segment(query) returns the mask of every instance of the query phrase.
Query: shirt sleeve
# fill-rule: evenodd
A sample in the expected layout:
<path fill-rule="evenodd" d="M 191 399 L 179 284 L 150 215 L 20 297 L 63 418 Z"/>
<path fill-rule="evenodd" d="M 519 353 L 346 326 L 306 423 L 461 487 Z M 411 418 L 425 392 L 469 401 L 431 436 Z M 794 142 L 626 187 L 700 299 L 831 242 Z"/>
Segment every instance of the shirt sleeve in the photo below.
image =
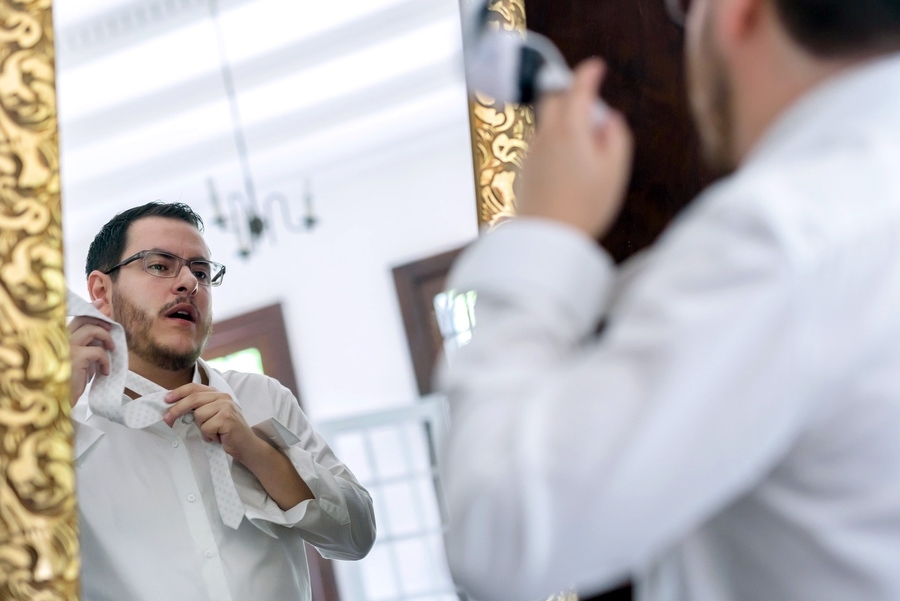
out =
<path fill-rule="evenodd" d="M 520 218 L 483 237 L 463 255 L 451 274 L 450 285 L 458 291 L 476 290 L 476 330 L 471 343 L 459 350 L 439 380 L 451 403 L 451 431 L 443 451 L 442 466 L 450 518 L 446 549 L 455 579 L 480 601 L 542 599 L 566 586 L 593 591 L 613 584 L 642 566 L 758 480 L 786 447 L 802 422 L 798 341 L 802 339 L 802 320 L 796 309 L 796 281 L 775 236 L 760 218 L 708 208 L 680 221 L 622 282 L 607 255 L 591 240 L 563 225 Z"/>
<path fill-rule="evenodd" d="M 284 511 L 270 498 L 250 471 L 236 461 L 232 465 L 232 473 L 248 519 L 257 527 L 271 536 L 277 536 L 277 526 L 293 529 L 305 540 L 317 548 L 324 557 L 332 559 L 353 560 L 364 558 L 375 542 L 375 521 L 371 497 L 345 465 L 339 461 L 323 438 L 314 430 L 291 393 L 274 380 L 269 380 L 270 393 L 278 396 L 276 405 L 279 409 L 277 416 L 253 426 L 287 456 L 315 497 Z"/>

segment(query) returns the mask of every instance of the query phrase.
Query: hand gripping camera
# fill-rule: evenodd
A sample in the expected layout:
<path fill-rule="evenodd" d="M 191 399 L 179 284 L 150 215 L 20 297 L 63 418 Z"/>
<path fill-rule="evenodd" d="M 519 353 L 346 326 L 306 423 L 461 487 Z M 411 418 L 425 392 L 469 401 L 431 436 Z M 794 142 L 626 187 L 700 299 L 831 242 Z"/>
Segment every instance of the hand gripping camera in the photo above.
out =
<path fill-rule="evenodd" d="M 547 37 L 529 30 L 521 31 L 510 31 L 498 26 L 488 7 L 490 0 L 475 0 L 463 14 L 464 59 L 468 89 L 487 95 L 502 103 L 531 104 L 545 93 L 567 90 L 571 86 L 573 75 L 560 51 Z M 608 108 L 601 100 L 594 105 L 593 117 L 595 125 L 601 123 L 608 113 Z"/>

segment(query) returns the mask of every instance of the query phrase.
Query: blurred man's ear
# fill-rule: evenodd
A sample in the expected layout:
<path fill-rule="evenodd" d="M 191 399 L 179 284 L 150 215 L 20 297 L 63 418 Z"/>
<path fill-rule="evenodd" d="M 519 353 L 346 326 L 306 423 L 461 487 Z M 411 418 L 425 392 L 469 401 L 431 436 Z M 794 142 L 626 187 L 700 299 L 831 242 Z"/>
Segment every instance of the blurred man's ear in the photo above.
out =
<path fill-rule="evenodd" d="M 87 283 L 90 297 L 93 305 L 102 313 L 109 318 L 113 318 L 112 293 L 112 283 L 111 276 L 96 270 L 89 274 Z"/>
<path fill-rule="evenodd" d="M 730 0 L 718 6 L 718 17 L 720 21 L 716 24 L 719 28 L 720 42 L 725 42 L 731 44 L 739 44 L 746 41 L 749 37 L 757 34 L 767 15 L 766 11 L 775 9 L 764 0 Z"/>

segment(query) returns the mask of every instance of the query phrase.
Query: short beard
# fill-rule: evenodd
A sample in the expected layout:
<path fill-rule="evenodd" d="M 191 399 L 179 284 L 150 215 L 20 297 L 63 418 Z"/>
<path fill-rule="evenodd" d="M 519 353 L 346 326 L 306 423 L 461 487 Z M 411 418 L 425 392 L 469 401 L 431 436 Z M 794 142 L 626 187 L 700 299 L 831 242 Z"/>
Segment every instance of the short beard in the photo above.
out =
<path fill-rule="evenodd" d="M 710 121 L 709 126 L 715 130 L 715 140 L 703 146 L 703 155 L 706 162 L 716 172 L 724 174 L 733 171 L 736 167 L 733 112 L 733 92 L 727 78 L 726 70 L 718 54 L 714 53 L 711 57 L 715 74 L 711 92 Z"/>
<path fill-rule="evenodd" d="M 198 323 L 198 327 L 206 327 L 206 334 L 201 343 L 198 347 L 186 353 L 178 353 L 160 346 L 156 344 L 151 335 L 153 320 L 149 314 L 137 307 L 114 289 L 112 293 L 113 309 L 113 319 L 122 325 L 125 333 L 128 350 L 152 365 L 168 371 L 182 371 L 193 367 L 205 348 L 208 341 L 211 330 L 209 323 L 203 324 Z M 170 306 L 191 301 L 186 299 L 178 299 Z"/>
<path fill-rule="evenodd" d="M 708 103 L 692 102 L 695 122 L 700 133 L 702 153 L 705 163 L 718 174 L 728 174 L 737 167 L 734 125 L 734 105 L 733 90 L 728 77 L 728 71 L 720 52 L 713 39 L 712 19 L 707 16 L 700 34 L 704 45 L 700 52 L 705 58 L 705 65 L 691 64 L 699 59 L 695 57 L 688 62 L 688 76 L 693 80 L 690 87 L 698 93 L 709 92 Z M 702 72 L 703 68 L 707 70 L 708 82 L 704 91 Z"/>

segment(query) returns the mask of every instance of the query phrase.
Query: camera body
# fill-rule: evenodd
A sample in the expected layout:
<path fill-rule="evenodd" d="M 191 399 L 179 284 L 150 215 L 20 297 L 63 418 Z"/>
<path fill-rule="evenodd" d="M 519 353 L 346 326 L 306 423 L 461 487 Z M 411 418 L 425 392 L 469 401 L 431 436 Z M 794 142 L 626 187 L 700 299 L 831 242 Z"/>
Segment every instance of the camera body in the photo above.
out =
<path fill-rule="evenodd" d="M 519 31 L 505 29 L 497 23 L 488 7 L 489 0 L 477 0 L 463 14 L 464 57 L 467 84 L 470 90 L 484 94 L 504 104 L 532 104 L 543 94 L 567 90 L 572 84 L 572 73 L 560 51 L 548 38 L 529 30 Z M 607 106 L 599 100 L 594 110 L 594 119 L 597 124 L 605 117 Z"/>

